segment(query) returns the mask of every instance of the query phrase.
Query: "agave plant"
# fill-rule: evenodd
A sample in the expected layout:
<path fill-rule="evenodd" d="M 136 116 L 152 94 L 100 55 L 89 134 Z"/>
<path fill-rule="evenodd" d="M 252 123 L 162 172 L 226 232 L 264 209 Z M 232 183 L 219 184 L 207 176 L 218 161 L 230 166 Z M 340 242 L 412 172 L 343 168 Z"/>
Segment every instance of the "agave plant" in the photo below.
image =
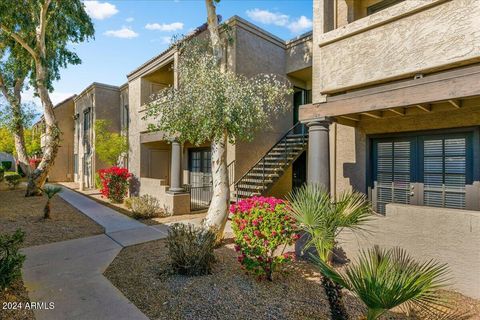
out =
<path fill-rule="evenodd" d="M 367 320 L 377 319 L 388 310 L 398 306 L 401 306 L 408 310 L 418 310 L 428 318 L 448 319 L 444 316 L 449 308 L 437 290 L 446 285 L 448 270 L 447 265 L 438 263 L 432 260 L 422 263 L 417 262 L 401 248 L 383 249 L 376 246 L 371 249 L 361 251 L 357 262 L 349 266 L 342 272 L 336 271 L 322 259 L 314 258 L 322 274 L 353 293 L 364 302 L 368 309 L 367 314 Z"/>
<path fill-rule="evenodd" d="M 54 196 L 62 191 L 62 187 L 57 186 L 48 185 L 41 189 L 42 193 L 46 195 L 47 197 L 47 201 L 44 208 L 44 219 L 50 219 L 50 212 L 51 210 L 50 205 L 50 201 Z"/>
<path fill-rule="evenodd" d="M 319 259 L 328 265 L 333 265 L 333 257 L 332 253 L 336 243 L 336 238 L 342 230 L 346 229 L 355 230 L 361 230 L 365 223 L 370 220 L 372 212 L 370 205 L 366 199 L 365 195 L 357 192 L 348 192 L 342 193 L 336 201 L 331 198 L 330 194 L 318 185 L 306 185 L 289 194 L 288 198 L 289 202 L 290 215 L 297 221 L 298 225 L 307 235 L 307 241 L 304 248 L 314 247 L 318 253 Z M 322 282 L 329 300 L 332 317 L 334 319 L 345 319 L 348 317 L 344 306 L 341 299 L 341 288 L 327 278 L 323 277 Z"/>

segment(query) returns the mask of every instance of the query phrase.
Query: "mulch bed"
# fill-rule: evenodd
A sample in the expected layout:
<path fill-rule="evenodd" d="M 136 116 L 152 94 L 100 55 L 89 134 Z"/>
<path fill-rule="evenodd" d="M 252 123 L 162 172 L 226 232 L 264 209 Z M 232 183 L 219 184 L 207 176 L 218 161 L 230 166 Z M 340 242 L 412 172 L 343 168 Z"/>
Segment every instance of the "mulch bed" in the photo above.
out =
<path fill-rule="evenodd" d="M 285 268 L 285 273 L 277 275 L 273 282 L 255 280 L 254 276 L 246 275 L 240 268 L 232 244 L 227 244 L 216 250 L 217 263 L 211 276 L 191 277 L 174 275 L 169 272 L 167 251 L 164 239 L 123 249 L 105 273 L 106 277 L 131 301 L 151 319 L 326 319 L 330 319 L 328 302 L 320 281 L 320 275 L 310 263 L 298 261 Z M 345 292 L 344 298 L 347 309 L 352 319 L 360 319 L 365 312 L 365 308 L 359 300 Z M 478 313 L 480 309 L 479 302 L 454 293 L 449 294 L 467 310 Z M 411 319 L 402 314 L 390 312 L 381 319 Z"/>
<path fill-rule="evenodd" d="M 47 220 L 43 220 L 43 208 L 46 201 L 46 197 L 24 197 L 25 190 L 15 190 L 11 191 L 0 191 L 0 233 L 12 233 L 19 228 L 26 232 L 25 241 L 22 247 L 26 247 L 73 239 L 85 237 L 100 234 L 104 232 L 103 228 L 73 207 L 59 196 L 55 196 L 51 202 L 51 219 Z"/>
<path fill-rule="evenodd" d="M 3 292 L 0 290 L 0 320 L 35 320 L 34 314 L 32 310 L 25 307 L 25 304 L 29 302 L 28 294 L 21 279 L 19 279 L 7 290 Z M 4 307 L 4 303 L 11 303 L 6 310 Z M 12 309 L 12 308 L 16 307 L 16 310 Z"/>

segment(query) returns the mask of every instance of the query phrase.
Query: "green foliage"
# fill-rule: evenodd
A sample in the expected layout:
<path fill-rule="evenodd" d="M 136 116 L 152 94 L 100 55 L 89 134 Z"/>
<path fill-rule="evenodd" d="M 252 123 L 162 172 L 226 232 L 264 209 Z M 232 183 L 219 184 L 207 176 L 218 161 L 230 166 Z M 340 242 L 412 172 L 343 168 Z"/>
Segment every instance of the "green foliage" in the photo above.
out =
<path fill-rule="evenodd" d="M 4 180 L 5 170 L 3 167 L 3 166 L 0 165 L 0 182 L 2 182 Z"/>
<path fill-rule="evenodd" d="M 5 180 L 8 186 L 11 190 L 13 190 L 19 185 L 21 178 L 21 176 L 15 172 L 6 172 L 5 175 Z"/>
<path fill-rule="evenodd" d="M 291 260 L 293 256 L 283 252 L 286 246 L 292 245 L 294 241 L 299 237 L 296 233 L 295 221 L 289 216 L 284 201 L 271 197 L 254 197 L 242 200 L 236 204 L 231 206 L 230 211 L 232 215 L 232 226 L 235 236 L 235 250 L 239 253 L 238 260 L 245 270 L 256 275 L 260 278 L 265 278 L 271 282 L 273 279 L 273 273 L 277 271 L 282 264 Z"/>
<path fill-rule="evenodd" d="M 157 217 L 162 216 L 164 212 L 161 207 L 159 201 L 154 197 L 150 195 L 143 195 L 139 197 L 133 197 L 129 198 L 129 205 L 132 212 L 134 218 L 139 219 L 148 219 Z"/>
<path fill-rule="evenodd" d="M 371 207 L 364 194 L 357 192 L 345 192 L 340 195 L 337 201 L 332 200 L 329 193 L 317 185 L 305 185 L 295 191 L 290 193 L 288 197 L 290 204 L 290 214 L 298 223 L 300 228 L 309 235 L 309 240 L 306 245 L 306 248 L 314 246 L 317 251 L 321 259 L 328 263 L 335 245 L 336 238 L 341 231 L 345 229 L 356 230 L 362 230 L 362 226 L 371 219 L 372 212 Z"/>
<path fill-rule="evenodd" d="M 71 49 L 71 44 L 80 43 L 92 38 L 94 34 L 94 28 L 81 0 L 52 0 L 46 12 L 48 21 L 45 27 L 45 54 L 41 63 L 47 67 L 48 71 L 45 79 L 37 79 L 36 71 L 30 73 L 30 82 L 33 87 L 37 87 L 37 80 L 43 81 L 46 86 L 53 91 L 52 83 L 60 78 L 60 70 L 70 64 L 80 64 L 81 60 Z M 41 57 L 39 43 L 35 37 L 40 20 L 41 8 L 45 0 L 34 0 L 23 2 L 20 11 L 17 0 L 1 0 L 0 5 L 0 39 L 12 41 L 14 32 L 21 37 L 25 43 L 29 44 L 33 51 Z M 18 57 L 14 59 L 14 63 L 20 62 L 31 68 L 33 60 L 32 54 L 23 49 Z M 7 47 L 12 48 L 11 42 L 7 42 Z"/>
<path fill-rule="evenodd" d="M 174 272 L 179 274 L 191 276 L 206 275 L 211 273 L 212 267 L 215 261 L 214 249 L 216 244 L 216 232 L 202 228 L 197 228 L 190 224 L 182 224 L 177 223 L 170 227 L 168 236 L 166 240 L 167 244 L 168 252 L 171 262 L 171 266 Z"/>
<path fill-rule="evenodd" d="M 120 157 L 128 152 L 128 140 L 126 136 L 116 132 L 110 132 L 108 128 L 111 126 L 111 121 L 107 120 L 96 120 L 94 125 L 95 133 L 95 151 L 101 161 L 113 166 L 117 164 Z"/>
<path fill-rule="evenodd" d="M 41 189 L 42 193 L 47 196 L 48 199 L 51 199 L 56 195 L 62 191 L 62 187 L 58 186 L 50 185 L 46 185 L 45 187 Z"/>
<path fill-rule="evenodd" d="M 434 319 L 440 319 L 437 314 L 446 312 L 445 308 L 447 307 L 441 297 L 438 290 L 446 285 L 446 278 L 448 271 L 446 264 L 440 264 L 432 260 L 421 263 L 417 262 L 402 249 L 396 248 L 385 250 L 376 246 L 372 249 L 362 251 L 356 263 L 350 265 L 342 272 L 338 272 L 320 259 L 315 260 L 322 274 L 349 290 L 365 303 L 368 309 L 367 320 L 377 319 L 388 310 L 398 306 L 402 306 L 410 310 L 420 310 L 426 315 L 435 315 Z"/>
<path fill-rule="evenodd" d="M 227 134 L 231 143 L 237 140 L 251 140 L 257 130 L 269 125 L 274 118 L 278 116 L 290 106 L 285 96 L 292 93 L 291 86 L 287 80 L 274 75 L 268 75 L 262 74 L 249 78 L 218 66 L 210 45 L 194 39 L 178 43 L 181 52 L 177 72 L 180 74 L 178 88 L 171 86 L 160 91 L 155 97 L 155 101 L 149 105 L 145 118 L 153 118 L 155 124 L 150 125 L 149 129 L 164 131 L 169 135 L 177 137 L 182 142 L 188 141 L 196 145 L 209 141 L 221 140 L 223 135 Z"/>
<path fill-rule="evenodd" d="M 2 161 L 1 163 L 2 167 L 6 170 L 10 170 L 12 167 L 12 161 Z"/>
<path fill-rule="evenodd" d="M 102 181 L 100 177 L 100 175 L 97 171 L 94 176 L 94 180 L 95 188 L 97 189 L 101 189 L 102 187 Z"/>
<path fill-rule="evenodd" d="M 32 156 L 38 155 L 42 153 L 40 134 L 35 134 L 32 129 L 27 129 L 24 131 L 25 139 L 25 146 L 29 157 L 34 157 Z"/>
<path fill-rule="evenodd" d="M 49 219 L 50 217 L 51 210 L 50 201 L 54 196 L 62 191 L 62 188 L 59 186 L 48 185 L 41 189 L 40 189 L 43 194 L 47 196 L 47 201 L 44 208 L 44 219 Z"/>
<path fill-rule="evenodd" d="M 19 250 L 24 240 L 25 233 L 19 229 L 15 233 L 11 235 L 5 234 L 0 235 L 0 290 L 6 289 L 17 279 L 21 277 L 21 270 L 23 263 L 25 259 L 25 256 L 21 254 Z"/>
<path fill-rule="evenodd" d="M 14 154 L 15 150 L 14 140 L 12 135 L 8 128 L 4 126 L 0 126 L 0 152 L 6 152 L 4 153 Z"/>

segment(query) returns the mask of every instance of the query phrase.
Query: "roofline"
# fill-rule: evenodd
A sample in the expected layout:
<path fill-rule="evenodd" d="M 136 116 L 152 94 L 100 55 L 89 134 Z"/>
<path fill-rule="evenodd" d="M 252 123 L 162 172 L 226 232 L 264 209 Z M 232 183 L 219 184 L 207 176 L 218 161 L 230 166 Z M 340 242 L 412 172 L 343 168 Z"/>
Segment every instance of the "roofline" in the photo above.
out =
<path fill-rule="evenodd" d="M 291 47 L 296 45 L 301 42 L 305 42 L 313 38 L 313 33 L 312 31 L 308 31 L 308 32 L 302 34 L 294 38 L 287 41 L 286 42 L 287 47 Z"/>
<path fill-rule="evenodd" d="M 128 81 L 123 84 L 119 86 L 119 90 L 122 90 L 128 87 Z"/>
<path fill-rule="evenodd" d="M 96 87 L 99 88 L 107 89 L 117 91 L 119 91 L 119 87 L 117 86 L 106 84 L 104 83 L 94 82 L 88 86 L 83 90 L 74 98 L 74 102 L 76 102 L 77 101 L 89 91 Z"/>
<path fill-rule="evenodd" d="M 68 101 L 76 98 L 76 96 L 78 95 L 74 94 L 69 97 L 58 103 L 53 107 L 56 108 Z"/>

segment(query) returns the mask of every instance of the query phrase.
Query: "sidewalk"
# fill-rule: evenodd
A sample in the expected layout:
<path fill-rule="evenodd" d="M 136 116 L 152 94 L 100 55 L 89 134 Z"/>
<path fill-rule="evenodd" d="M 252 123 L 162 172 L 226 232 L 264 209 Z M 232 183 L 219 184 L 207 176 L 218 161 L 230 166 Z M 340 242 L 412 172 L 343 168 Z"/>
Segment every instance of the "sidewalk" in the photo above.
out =
<path fill-rule="evenodd" d="M 123 247 L 165 238 L 167 234 L 168 226 L 162 225 L 151 227 L 125 216 L 86 197 L 64 187 L 60 196 L 80 211 L 105 228 L 105 234 L 96 236 L 31 247 L 22 250 L 27 257 L 23 267 L 23 278 L 32 302 L 54 303 L 54 309 L 46 310 L 34 310 L 36 320 L 69 319 L 101 319 L 124 320 L 149 319 L 104 277 L 103 273 Z"/>

